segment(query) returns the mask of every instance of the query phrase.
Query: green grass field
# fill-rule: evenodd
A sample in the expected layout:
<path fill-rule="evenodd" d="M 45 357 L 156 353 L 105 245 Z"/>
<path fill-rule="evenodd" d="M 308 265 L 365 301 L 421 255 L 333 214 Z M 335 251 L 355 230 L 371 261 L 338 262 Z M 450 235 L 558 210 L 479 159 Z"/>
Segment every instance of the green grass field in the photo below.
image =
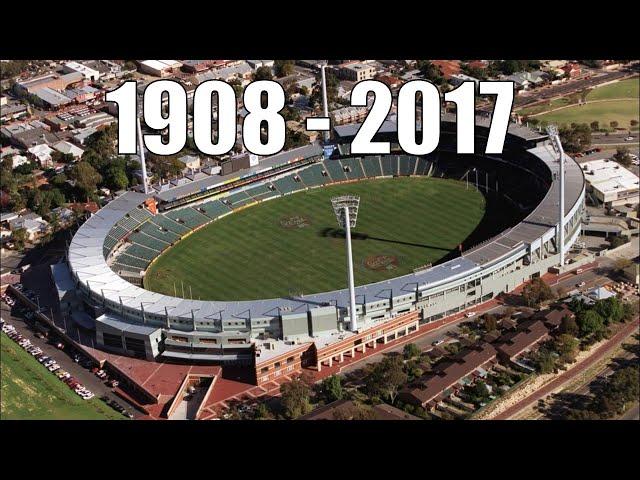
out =
<path fill-rule="evenodd" d="M 361 205 L 354 237 L 368 235 L 366 239 L 353 239 L 355 280 L 358 285 L 372 283 L 412 272 L 414 268 L 441 259 L 468 237 L 484 216 L 485 201 L 482 195 L 474 189 L 467 190 L 464 183 L 448 180 L 428 178 L 396 178 L 364 181 L 347 185 L 337 185 L 294 194 L 242 210 L 209 225 L 182 240 L 154 262 L 145 275 L 145 288 L 173 296 L 175 283 L 178 296 L 182 296 L 181 280 L 188 298 L 190 284 L 194 299 L 231 300 L 271 298 L 293 294 L 309 294 L 346 287 L 346 265 L 345 240 L 340 235 L 330 202 L 331 197 L 343 194 L 361 195 Z"/>
<path fill-rule="evenodd" d="M 583 123 L 589 124 L 594 121 L 599 121 L 603 127 L 608 126 L 611 121 L 617 121 L 620 128 L 629 128 L 631 119 L 639 120 L 639 99 L 633 100 L 625 100 L 587 104 L 580 106 L 575 106 L 534 117 L 542 121 L 546 121 L 560 124 Z"/>
<path fill-rule="evenodd" d="M 123 419 L 124 417 L 113 410 L 96 397 L 87 401 L 83 400 L 26 352 L 3 333 L 0 338 L 1 355 L 0 360 L 1 399 L 0 408 L 0 419 L 75 420 Z"/>
<path fill-rule="evenodd" d="M 638 99 L 640 95 L 640 77 L 631 78 L 593 89 L 587 96 L 587 101 L 610 99 L 618 99 L 623 98 Z"/>

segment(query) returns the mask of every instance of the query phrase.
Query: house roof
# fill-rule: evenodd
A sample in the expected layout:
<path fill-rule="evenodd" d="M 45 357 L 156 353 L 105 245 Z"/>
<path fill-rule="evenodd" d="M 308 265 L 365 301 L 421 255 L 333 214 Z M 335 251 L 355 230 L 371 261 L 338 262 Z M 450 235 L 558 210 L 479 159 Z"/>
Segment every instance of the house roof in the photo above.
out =
<path fill-rule="evenodd" d="M 509 332 L 505 334 L 498 340 L 499 344 L 496 348 L 501 353 L 507 357 L 512 358 L 516 356 L 526 349 L 529 348 L 544 338 L 549 332 L 549 330 L 540 319 L 529 319 L 521 323 L 516 331 Z"/>
<path fill-rule="evenodd" d="M 495 358 L 497 353 L 495 348 L 487 343 L 483 343 L 475 347 L 463 351 L 451 360 L 437 366 L 433 373 L 423 384 L 423 388 L 417 388 L 403 391 L 407 394 L 417 399 L 423 404 L 430 402 L 457 383 L 465 377 L 471 374 L 477 369 Z"/>

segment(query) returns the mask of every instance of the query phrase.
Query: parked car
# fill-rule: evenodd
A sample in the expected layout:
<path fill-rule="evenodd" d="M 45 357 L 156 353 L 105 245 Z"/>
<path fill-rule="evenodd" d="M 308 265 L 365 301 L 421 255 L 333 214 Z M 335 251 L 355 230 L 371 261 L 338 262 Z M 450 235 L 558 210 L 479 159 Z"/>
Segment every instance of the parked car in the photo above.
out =
<path fill-rule="evenodd" d="M 476 312 L 472 311 L 470 312 L 465 313 L 465 317 L 468 318 L 474 317 L 476 314 Z"/>
<path fill-rule="evenodd" d="M 444 344 L 444 339 L 439 339 L 434 341 L 433 341 L 431 345 L 433 346 L 437 346 L 442 344 L 443 342 Z"/>
<path fill-rule="evenodd" d="M 580 288 L 585 286 L 586 284 L 587 283 L 583 281 L 579 283 L 576 286 Z"/>

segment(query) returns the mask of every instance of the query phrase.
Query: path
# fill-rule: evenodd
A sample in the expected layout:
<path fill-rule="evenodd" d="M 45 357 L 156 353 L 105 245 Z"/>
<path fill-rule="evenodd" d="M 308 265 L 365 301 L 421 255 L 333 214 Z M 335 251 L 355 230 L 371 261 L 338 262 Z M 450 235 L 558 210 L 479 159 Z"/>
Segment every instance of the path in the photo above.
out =
<path fill-rule="evenodd" d="M 505 410 L 493 419 L 500 420 L 509 419 L 533 403 L 562 387 L 566 383 L 593 365 L 630 335 L 638 331 L 639 321 L 636 319 L 625 326 L 608 341 L 602 345 L 591 355 L 580 364 L 569 370 L 561 374 L 555 379 L 536 391 L 531 395 Z"/>

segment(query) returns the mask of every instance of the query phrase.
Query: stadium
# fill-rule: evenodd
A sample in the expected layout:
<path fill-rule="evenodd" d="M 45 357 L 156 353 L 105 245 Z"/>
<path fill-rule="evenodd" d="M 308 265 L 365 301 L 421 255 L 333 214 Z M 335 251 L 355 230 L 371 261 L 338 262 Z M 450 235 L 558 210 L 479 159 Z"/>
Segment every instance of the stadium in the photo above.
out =
<path fill-rule="evenodd" d="M 318 369 L 427 326 L 435 327 L 448 316 L 472 308 L 508 291 L 560 264 L 560 237 L 566 251 L 580 235 L 585 193 L 584 175 L 577 163 L 567 157 L 561 195 L 558 156 L 546 134 L 510 123 L 502 155 L 457 155 L 455 115 L 443 116 L 440 147 L 425 158 L 400 153 L 394 120 L 384 123 L 375 139 L 391 141 L 391 155 L 354 156 L 348 148 L 360 125 L 354 124 L 334 127 L 335 151 L 328 159 L 322 146 L 313 144 L 259 160 L 259 164 L 229 174 L 213 175 L 196 172 L 189 178 L 158 187 L 150 193 L 127 192 L 109 203 L 80 226 L 67 250 L 66 271 L 56 275 L 61 311 L 80 311 L 91 318 L 97 346 L 103 350 L 150 360 L 196 364 L 207 363 L 244 366 L 258 385 L 306 367 Z M 330 196 L 349 193 L 362 195 L 362 208 L 354 234 L 356 310 L 351 311 L 345 277 L 344 235 L 331 216 Z M 476 118 L 476 152 L 484 152 L 490 125 L 489 118 Z M 564 198 L 564 219 L 560 222 L 560 198 Z"/>

